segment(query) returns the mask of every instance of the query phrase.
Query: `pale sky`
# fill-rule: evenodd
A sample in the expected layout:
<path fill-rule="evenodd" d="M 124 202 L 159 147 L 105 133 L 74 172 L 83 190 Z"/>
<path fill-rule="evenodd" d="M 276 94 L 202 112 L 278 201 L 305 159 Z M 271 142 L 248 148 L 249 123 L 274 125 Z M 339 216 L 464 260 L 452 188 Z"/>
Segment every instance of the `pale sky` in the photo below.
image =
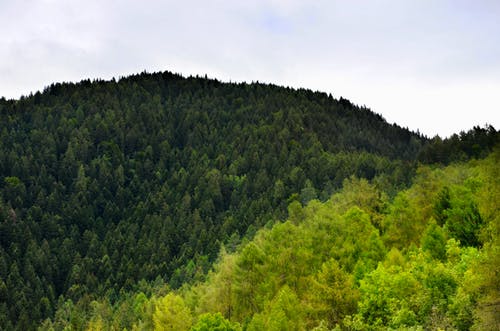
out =
<path fill-rule="evenodd" d="M 317 0 L 313 1 L 285 0 L 146 1 L 133 0 L 0 0 L 0 96 L 15 98 L 40 90 L 54 82 L 77 81 L 87 78 L 109 79 L 143 71 L 170 71 L 187 75 L 205 75 L 225 81 L 257 81 L 324 91 L 337 98 L 342 96 L 383 115 L 388 122 L 419 131 L 431 137 L 438 133 L 442 137 L 488 123 L 500 129 L 500 0 L 379 0 Z"/>

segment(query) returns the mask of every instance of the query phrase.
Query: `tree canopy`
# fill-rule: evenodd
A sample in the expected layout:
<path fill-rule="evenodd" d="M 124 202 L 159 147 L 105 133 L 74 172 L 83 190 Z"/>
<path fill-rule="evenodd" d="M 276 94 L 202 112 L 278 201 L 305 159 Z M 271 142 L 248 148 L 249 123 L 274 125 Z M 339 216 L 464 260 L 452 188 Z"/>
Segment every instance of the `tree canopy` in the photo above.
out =
<path fill-rule="evenodd" d="M 484 243 L 485 229 L 491 229 L 491 215 L 497 215 L 496 204 L 482 205 L 481 180 L 476 179 L 459 186 L 432 186 L 432 182 L 442 176 L 428 167 L 420 168 L 415 191 L 405 191 L 413 181 L 419 162 L 451 162 L 483 157 L 492 151 L 499 134 L 493 127 L 477 128 L 447 140 L 427 138 L 393 124 L 367 109 L 324 93 L 265 84 L 228 83 L 166 72 L 149 74 L 144 73 L 109 81 L 100 80 L 53 84 L 41 92 L 15 100 L 0 99 L 0 328 L 8 330 L 34 330 L 41 322 L 58 330 L 70 324 L 73 329 L 112 327 L 116 329 L 159 327 L 178 316 L 192 315 L 192 323 L 177 328 L 190 328 L 198 322 L 191 297 L 175 293 L 165 299 L 169 292 L 214 277 L 212 281 L 230 285 L 225 292 L 216 292 L 218 312 L 231 323 L 282 328 L 290 315 L 300 323 L 308 318 L 290 310 L 303 299 L 305 277 L 323 297 L 308 314 L 317 314 L 330 326 L 353 314 L 361 289 L 357 287 L 363 276 L 377 266 L 390 246 L 402 250 L 407 243 L 420 244 L 445 263 L 446 240 L 453 238 L 460 248 L 490 249 L 492 262 L 496 251 Z M 323 224 L 341 234 L 330 239 L 346 243 L 336 252 L 313 233 L 306 240 L 296 228 L 311 216 L 311 208 L 331 198 L 340 208 L 332 224 Z M 271 262 L 259 240 L 280 245 L 279 236 L 290 236 L 288 248 L 269 253 L 274 256 Z M 258 282 L 269 270 L 280 270 L 279 278 L 263 285 Z M 246 269 L 249 282 L 241 282 L 232 273 Z M 274 237 L 264 240 L 264 232 L 275 224 Z M 338 301 L 342 309 L 330 313 L 327 306 Z M 207 273 L 219 258 L 218 275 Z M 328 259 L 319 261 L 315 254 L 328 252 Z M 324 273 L 309 274 L 309 265 Z M 290 260 L 302 261 L 300 266 L 283 263 Z M 294 246 L 317 248 L 297 252 Z M 330 281 L 337 282 L 332 289 L 325 288 Z M 210 301 L 208 293 L 198 299 Z M 424 240 L 414 233 L 427 233 Z M 223 244 L 227 255 L 219 254 Z M 162 309 L 175 305 L 176 310 Z M 242 293 L 238 299 L 231 293 Z M 272 318 L 263 309 L 276 315 Z"/>

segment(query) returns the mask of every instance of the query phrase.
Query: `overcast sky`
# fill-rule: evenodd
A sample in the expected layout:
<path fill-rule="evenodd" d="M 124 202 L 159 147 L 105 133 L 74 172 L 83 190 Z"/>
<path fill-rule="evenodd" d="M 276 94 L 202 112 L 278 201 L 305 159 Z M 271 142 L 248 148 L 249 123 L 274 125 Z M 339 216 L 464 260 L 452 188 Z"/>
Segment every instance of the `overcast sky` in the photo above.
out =
<path fill-rule="evenodd" d="M 500 129 L 500 0 L 407 0 L 363 1 L 352 0 L 302 1 L 296 0 L 252 1 L 222 0 L 218 1 L 62 0 L 0 0 L 0 96 L 15 98 L 40 90 L 53 82 L 76 81 L 87 78 L 116 78 L 145 70 L 149 72 L 167 70 L 188 75 L 204 75 L 226 81 L 257 81 L 324 91 L 337 98 L 343 96 L 384 116 L 387 120 L 431 136 L 443 136 L 488 123 Z"/>

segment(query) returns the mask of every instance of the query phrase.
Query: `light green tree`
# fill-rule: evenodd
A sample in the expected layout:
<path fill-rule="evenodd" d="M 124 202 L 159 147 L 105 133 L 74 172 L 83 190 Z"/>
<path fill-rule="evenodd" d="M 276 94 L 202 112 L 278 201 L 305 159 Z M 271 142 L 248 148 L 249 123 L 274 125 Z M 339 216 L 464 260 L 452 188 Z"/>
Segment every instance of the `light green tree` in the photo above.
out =
<path fill-rule="evenodd" d="M 212 313 L 207 313 L 200 316 L 198 322 L 189 330 L 194 331 L 239 331 L 242 329 L 238 323 L 232 323 L 228 320 L 223 317 L 221 313 L 211 314 Z"/>
<path fill-rule="evenodd" d="M 342 321 L 345 316 L 355 312 L 359 296 L 359 292 L 354 285 L 353 277 L 342 270 L 336 260 L 330 259 L 322 265 L 321 269 L 311 280 L 310 301 L 312 302 L 313 312 L 316 320 L 324 320 L 328 321 L 330 326 L 334 326 Z"/>
<path fill-rule="evenodd" d="M 257 314 L 255 314 L 247 329 L 249 331 L 267 330 L 270 331 L 298 331 L 305 330 L 305 320 L 304 311 L 298 298 L 294 292 L 289 287 L 284 285 L 273 300 L 267 304 L 265 310 Z"/>
<path fill-rule="evenodd" d="M 164 297 L 159 299 L 156 303 L 155 309 L 153 315 L 154 330 L 159 331 L 174 330 L 179 331 L 188 330 L 192 324 L 192 318 L 191 313 L 181 296 L 171 292 Z"/>

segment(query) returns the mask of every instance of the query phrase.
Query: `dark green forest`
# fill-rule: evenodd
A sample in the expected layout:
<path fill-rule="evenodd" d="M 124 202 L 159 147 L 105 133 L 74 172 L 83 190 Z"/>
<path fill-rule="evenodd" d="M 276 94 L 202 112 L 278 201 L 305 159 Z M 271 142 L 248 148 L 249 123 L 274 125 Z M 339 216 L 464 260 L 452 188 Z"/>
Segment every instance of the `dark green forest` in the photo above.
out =
<path fill-rule="evenodd" d="M 43 323 L 41 330 L 85 329 L 92 330 L 219 330 L 231 331 L 252 330 L 360 330 L 497 330 L 500 323 L 500 253 L 498 200 L 500 196 L 499 167 L 500 153 L 498 149 L 486 159 L 443 167 L 420 166 L 409 188 L 401 190 L 392 198 L 369 181 L 354 177 L 344 180 L 343 187 L 324 202 L 313 199 L 304 207 L 297 201 L 290 203 L 288 220 L 261 227 L 252 240 L 243 242 L 234 252 L 223 244 L 217 259 L 205 280 L 193 282 L 175 290 L 167 286 L 147 287 L 122 295 L 115 303 L 106 298 L 89 303 L 66 301 L 57 311 L 54 318 Z"/>
<path fill-rule="evenodd" d="M 318 330 L 416 327 L 466 330 L 498 324 L 498 267 L 492 275 L 490 266 L 498 266 L 498 160 L 499 133 L 492 127 L 475 127 L 446 139 L 426 137 L 390 123 L 368 109 L 324 93 L 257 83 L 224 83 L 216 80 L 167 73 L 144 73 L 109 81 L 100 80 L 53 84 L 42 91 L 16 100 L 0 99 L 0 330 L 124 330 L 141 329 L 212 330 L 218 324 L 221 330 Z"/>

